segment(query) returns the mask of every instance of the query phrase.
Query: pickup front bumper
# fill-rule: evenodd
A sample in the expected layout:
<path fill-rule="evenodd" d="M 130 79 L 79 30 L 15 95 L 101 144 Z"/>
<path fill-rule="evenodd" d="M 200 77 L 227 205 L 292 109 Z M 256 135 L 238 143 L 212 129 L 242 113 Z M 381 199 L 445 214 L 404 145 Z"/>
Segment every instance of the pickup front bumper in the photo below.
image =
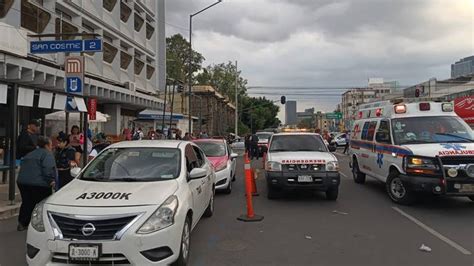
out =
<path fill-rule="evenodd" d="M 327 191 L 331 188 L 335 188 L 339 186 L 340 182 L 340 176 L 339 172 L 311 172 L 283 171 L 281 172 L 266 172 L 266 179 L 269 186 L 271 186 L 283 189 L 294 190 L 298 189 L 307 190 Z M 298 176 L 311 176 L 312 182 L 298 182 Z"/>

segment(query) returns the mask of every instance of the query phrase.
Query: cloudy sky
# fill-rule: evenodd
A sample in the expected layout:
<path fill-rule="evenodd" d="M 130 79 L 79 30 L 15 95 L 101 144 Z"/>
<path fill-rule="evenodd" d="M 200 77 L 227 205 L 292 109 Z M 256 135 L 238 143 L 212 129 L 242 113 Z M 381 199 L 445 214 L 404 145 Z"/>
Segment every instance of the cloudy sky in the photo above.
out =
<path fill-rule="evenodd" d="M 298 100 L 298 110 L 311 107 L 324 111 L 332 111 L 340 100 L 338 88 L 366 86 L 369 77 L 381 77 L 388 81 L 396 80 L 402 85 L 410 85 L 435 77 L 439 79 L 450 78 L 450 64 L 459 59 L 474 54 L 474 0 L 225 0 L 216 6 L 195 17 L 193 21 L 193 48 L 202 53 L 206 59 L 204 65 L 237 60 L 245 78 L 249 80 L 249 86 L 277 86 L 281 89 L 249 89 L 249 93 L 267 93 L 266 97 L 276 99 L 286 92 L 311 93 L 315 95 L 290 95 L 286 98 Z M 214 2 L 214 0 L 166 0 L 167 36 L 177 33 L 188 36 L 189 15 Z M 314 87 L 319 89 L 289 90 L 284 87 Z M 328 96 L 317 95 L 324 92 L 332 95 Z M 333 89 L 321 91 L 325 87 Z"/>

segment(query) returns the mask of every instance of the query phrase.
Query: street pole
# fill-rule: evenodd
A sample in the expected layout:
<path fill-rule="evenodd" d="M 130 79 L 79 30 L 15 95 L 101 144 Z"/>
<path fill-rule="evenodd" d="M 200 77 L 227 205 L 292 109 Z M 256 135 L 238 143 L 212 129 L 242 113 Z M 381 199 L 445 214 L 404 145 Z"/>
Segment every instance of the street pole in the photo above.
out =
<path fill-rule="evenodd" d="M 169 130 L 171 130 L 172 126 L 172 120 L 174 105 L 174 96 L 176 84 L 176 82 L 174 82 L 172 87 L 172 91 L 171 106 L 170 120 L 168 121 L 170 121 L 170 125 Z"/>
<path fill-rule="evenodd" d="M 190 15 L 189 22 L 189 52 L 188 73 L 188 131 L 191 135 L 192 129 L 192 122 L 191 107 L 191 103 L 192 83 L 192 57 L 193 53 L 192 46 L 192 21 L 193 15 Z M 173 90 L 174 92 L 174 87 Z"/>
<path fill-rule="evenodd" d="M 238 135 L 238 64 L 237 59 L 235 63 L 236 69 L 236 74 L 235 72 L 236 77 L 235 84 L 235 131 L 235 137 L 239 136 Z"/>
<path fill-rule="evenodd" d="M 165 120 L 165 116 L 167 100 L 167 89 L 168 85 L 166 83 L 165 88 L 164 97 L 164 101 L 162 117 L 162 123 L 161 130 L 163 134 L 164 132 Z"/>
<path fill-rule="evenodd" d="M 11 205 L 13 205 L 15 201 L 16 176 L 16 162 L 17 152 L 18 120 L 18 85 L 19 84 L 15 83 L 11 85 L 12 100 L 11 107 L 11 122 L 12 120 L 11 137 L 10 153 L 9 170 L 9 193 L 8 197 Z"/>

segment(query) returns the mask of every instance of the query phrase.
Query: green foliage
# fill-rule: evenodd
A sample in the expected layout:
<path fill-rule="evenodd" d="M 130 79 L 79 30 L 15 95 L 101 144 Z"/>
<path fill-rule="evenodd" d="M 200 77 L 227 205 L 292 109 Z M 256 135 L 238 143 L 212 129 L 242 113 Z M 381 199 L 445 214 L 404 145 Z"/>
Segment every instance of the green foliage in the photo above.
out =
<path fill-rule="evenodd" d="M 314 120 L 310 118 L 306 118 L 302 120 L 298 123 L 297 127 L 300 128 L 312 128 L 314 124 L 313 121 Z"/>
<path fill-rule="evenodd" d="M 176 34 L 166 39 L 167 69 L 167 77 L 184 82 L 186 82 L 188 78 L 189 64 L 189 42 L 180 34 Z M 205 59 L 201 54 L 193 50 L 192 63 L 192 74 L 202 69 L 202 63 Z"/>
<path fill-rule="evenodd" d="M 196 79 L 198 82 L 198 84 L 207 85 L 211 85 L 217 87 L 220 93 L 228 97 L 231 102 L 234 103 L 235 99 L 236 79 L 238 86 L 239 96 L 242 96 L 246 94 L 246 90 L 247 80 L 241 77 L 241 71 L 236 71 L 235 63 L 228 61 L 230 62 L 207 66 L 203 71 L 197 75 Z"/>
<path fill-rule="evenodd" d="M 255 131 L 260 130 L 265 128 L 278 127 L 281 121 L 277 118 L 279 107 L 275 105 L 272 101 L 267 99 L 264 97 L 257 97 L 259 98 L 245 96 L 241 98 L 240 104 L 241 112 L 240 119 L 251 131 Z"/>

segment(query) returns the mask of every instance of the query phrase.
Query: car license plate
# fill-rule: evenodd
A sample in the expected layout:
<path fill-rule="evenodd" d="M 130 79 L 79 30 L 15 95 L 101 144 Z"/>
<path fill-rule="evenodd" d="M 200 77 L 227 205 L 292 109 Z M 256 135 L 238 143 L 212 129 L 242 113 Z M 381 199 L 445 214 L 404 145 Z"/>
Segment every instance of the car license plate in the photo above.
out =
<path fill-rule="evenodd" d="M 313 182 L 313 179 L 311 175 L 300 175 L 302 176 L 298 176 L 298 182 Z"/>
<path fill-rule="evenodd" d="M 70 260 L 74 260 L 91 261 L 98 260 L 100 256 L 100 245 L 98 244 L 70 244 L 69 247 L 69 258 Z"/>
<path fill-rule="evenodd" d="M 462 184 L 460 190 L 459 188 L 459 192 L 474 192 L 474 184 Z"/>

